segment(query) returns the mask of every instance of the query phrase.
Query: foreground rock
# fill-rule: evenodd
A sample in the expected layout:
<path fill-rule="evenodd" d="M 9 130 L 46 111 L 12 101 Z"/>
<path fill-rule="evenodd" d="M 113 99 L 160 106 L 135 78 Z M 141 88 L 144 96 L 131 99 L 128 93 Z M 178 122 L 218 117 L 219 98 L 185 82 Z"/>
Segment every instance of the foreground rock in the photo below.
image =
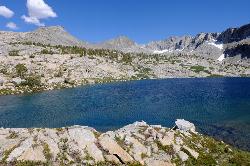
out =
<path fill-rule="evenodd" d="M 0 165 L 45 165 L 43 164 L 52 165 L 137 165 L 160 166 L 185 165 L 250 165 L 250 153 L 241 151 L 229 146 L 222 142 L 216 141 L 213 139 L 195 132 L 195 125 L 185 120 L 176 120 L 177 129 L 173 130 L 157 125 L 149 125 L 144 122 L 136 122 L 115 131 L 109 131 L 105 133 L 100 133 L 92 128 L 84 126 L 75 126 L 63 128 L 51 129 L 42 129 L 36 128 L 32 129 L 28 129 L 0 128 Z"/>

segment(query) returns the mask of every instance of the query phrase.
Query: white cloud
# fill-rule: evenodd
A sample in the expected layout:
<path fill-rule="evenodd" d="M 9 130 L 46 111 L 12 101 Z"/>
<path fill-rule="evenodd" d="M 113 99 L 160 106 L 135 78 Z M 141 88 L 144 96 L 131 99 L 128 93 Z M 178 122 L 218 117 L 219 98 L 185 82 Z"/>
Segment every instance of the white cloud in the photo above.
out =
<path fill-rule="evenodd" d="M 18 29 L 17 25 L 13 22 L 8 22 L 6 25 L 6 27 L 10 28 L 8 29 L 17 30 Z"/>
<path fill-rule="evenodd" d="M 57 15 L 49 5 L 44 2 L 44 0 L 27 0 L 27 5 L 26 5 L 28 9 L 28 16 L 24 15 L 20 18 L 24 19 L 25 22 L 37 25 L 38 26 L 44 26 L 45 24 L 40 22 L 40 19 L 54 18 L 58 16 Z"/>
<path fill-rule="evenodd" d="M 2 16 L 7 18 L 11 18 L 14 14 L 14 12 L 10 10 L 10 9 L 5 6 L 0 6 L 0 16 Z"/>
<path fill-rule="evenodd" d="M 25 19 L 23 20 L 27 23 L 33 24 L 39 26 L 45 26 L 45 24 L 40 22 L 40 20 L 35 17 L 28 17 L 24 15 L 20 18 Z"/>

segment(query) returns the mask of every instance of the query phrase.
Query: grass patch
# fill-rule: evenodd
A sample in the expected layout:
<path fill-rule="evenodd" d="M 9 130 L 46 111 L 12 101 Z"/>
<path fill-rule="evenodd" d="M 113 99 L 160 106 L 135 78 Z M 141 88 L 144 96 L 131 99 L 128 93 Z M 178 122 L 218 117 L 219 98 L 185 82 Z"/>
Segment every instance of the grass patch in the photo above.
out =
<path fill-rule="evenodd" d="M 191 70 L 197 73 L 199 73 L 205 70 L 205 67 L 203 66 L 197 65 L 195 66 L 191 66 L 190 69 Z"/>
<path fill-rule="evenodd" d="M 216 74 L 212 74 L 206 77 L 214 78 L 223 77 L 225 76 L 217 74 Z"/>
<path fill-rule="evenodd" d="M 52 155 L 49 147 L 47 143 L 43 143 L 43 153 L 47 161 L 50 161 L 52 159 Z"/>
<path fill-rule="evenodd" d="M 165 146 L 160 143 L 160 141 L 156 141 L 157 147 L 158 145 L 159 150 L 162 150 L 168 154 L 171 155 L 175 154 L 175 152 L 173 148 L 173 145 L 165 145 Z"/>

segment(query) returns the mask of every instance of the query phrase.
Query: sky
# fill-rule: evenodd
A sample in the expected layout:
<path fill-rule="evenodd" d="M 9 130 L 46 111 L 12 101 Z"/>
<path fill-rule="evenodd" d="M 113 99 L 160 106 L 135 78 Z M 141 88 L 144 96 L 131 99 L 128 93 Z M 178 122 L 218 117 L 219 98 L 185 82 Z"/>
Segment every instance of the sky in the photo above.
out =
<path fill-rule="evenodd" d="M 250 0 L 0 0 L 0 30 L 21 32 L 30 31 L 42 26 L 49 26 L 58 25 L 62 26 L 70 33 L 80 39 L 90 42 L 99 42 L 123 35 L 127 36 L 138 43 L 147 43 L 151 41 L 165 39 L 171 36 L 192 35 L 202 32 L 220 32 L 230 27 L 236 27 L 250 23 Z"/>

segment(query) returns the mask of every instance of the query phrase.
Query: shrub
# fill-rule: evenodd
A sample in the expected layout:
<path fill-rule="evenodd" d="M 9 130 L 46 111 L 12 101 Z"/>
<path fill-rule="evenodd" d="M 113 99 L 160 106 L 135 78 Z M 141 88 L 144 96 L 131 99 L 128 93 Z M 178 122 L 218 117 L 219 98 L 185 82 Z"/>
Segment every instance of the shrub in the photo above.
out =
<path fill-rule="evenodd" d="M 133 60 L 131 55 L 129 54 L 124 54 L 122 57 L 122 62 L 126 63 L 127 64 L 131 63 L 132 61 Z"/>
<path fill-rule="evenodd" d="M 162 145 L 159 141 L 156 141 L 156 143 L 159 149 L 164 151 L 168 154 L 171 155 L 175 154 L 173 147 L 173 145 L 164 145 L 166 146 Z"/>
<path fill-rule="evenodd" d="M 15 68 L 16 69 L 16 73 L 17 73 L 19 77 L 23 78 L 25 74 L 28 70 L 24 64 L 17 64 Z"/>
<path fill-rule="evenodd" d="M 35 58 L 35 55 L 30 55 L 29 58 Z"/>
<path fill-rule="evenodd" d="M 225 77 L 222 75 L 216 74 L 212 74 L 207 77 Z"/>
<path fill-rule="evenodd" d="M 41 84 L 41 78 L 38 76 L 30 76 L 28 77 L 27 77 L 25 82 L 24 82 L 21 84 L 27 86 L 31 87 L 40 86 Z"/>
<path fill-rule="evenodd" d="M 11 50 L 13 51 L 9 51 L 9 56 L 20 56 L 19 53 L 19 51 L 17 50 Z"/>
<path fill-rule="evenodd" d="M 7 72 L 8 72 L 6 68 L 2 68 L 4 69 L 0 69 L 0 73 L 7 74 Z"/>
<path fill-rule="evenodd" d="M 44 49 L 40 52 L 43 54 L 52 54 L 50 55 L 54 54 L 54 52 L 50 50 Z"/>
<path fill-rule="evenodd" d="M 50 160 L 52 157 L 52 155 L 49 147 L 47 143 L 44 143 L 43 146 L 43 153 L 46 159 L 46 160 Z"/>
<path fill-rule="evenodd" d="M 18 133 L 17 133 L 13 131 L 11 131 L 9 137 L 8 135 L 7 139 L 14 139 L 18 137 Z"/>
<path fill-rule="evenodd" d="M 238 166 L 242 165 L 246 165 L 250 164 L 250 162 L 249 153 L 244 153 L 240 151 L 236 152 L 235 153 L 229 160 L 229 163 L 233 165 L 237 165 L 235 166 L 240 165 Z"/>
<path fill-rule="evenodd" d="M 205 67 L 203 66 L 198 65 L 196 66 L 191 66 L 190 69 L 197 73 L 198 73 L 202 71 L 204 71 Z"/>

